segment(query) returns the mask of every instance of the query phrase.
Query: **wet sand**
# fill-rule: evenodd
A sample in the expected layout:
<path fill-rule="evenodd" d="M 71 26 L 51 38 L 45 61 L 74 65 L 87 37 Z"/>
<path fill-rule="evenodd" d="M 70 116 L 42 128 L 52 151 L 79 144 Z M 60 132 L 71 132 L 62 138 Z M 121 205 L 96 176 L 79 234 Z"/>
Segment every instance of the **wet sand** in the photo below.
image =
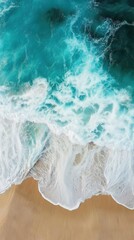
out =
<path fill-rule="evenodd" d="M 129 210 L 117 204 L 109 196 L 98 196 L 88 200 L 81 205 L 79 209 L 71 212 L 64 209 L 58 206 L 54 206 L 42 198 L 38 192 L 37 188 L 37 184 L 34 180 L 28 179 L 18 186 L 13 187 L 4 194 L 0 196 L 0 240 L 90 240 L 88 239 L 97 240 L 134 240 L 134 211 Z"/>

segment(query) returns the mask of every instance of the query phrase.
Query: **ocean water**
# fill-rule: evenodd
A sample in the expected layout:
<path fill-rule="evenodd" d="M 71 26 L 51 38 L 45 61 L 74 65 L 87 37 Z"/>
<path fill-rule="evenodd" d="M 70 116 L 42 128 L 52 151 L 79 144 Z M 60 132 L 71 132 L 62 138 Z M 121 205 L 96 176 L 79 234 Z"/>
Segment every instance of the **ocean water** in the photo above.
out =
<path fill-rule="evenodd" d="M 76 208 L 86 199 L 99 194 L 109 194 L 119 203 L 131 209 L 134 209 L 134 0 L 128 0 L 27 0 L 0 0 L 0 194 L 14 184 L 20 184 L 25 178 L 33 176 L 38 182 L 39 190 L 44 198 L 55 204 L 71 210 Z"/>

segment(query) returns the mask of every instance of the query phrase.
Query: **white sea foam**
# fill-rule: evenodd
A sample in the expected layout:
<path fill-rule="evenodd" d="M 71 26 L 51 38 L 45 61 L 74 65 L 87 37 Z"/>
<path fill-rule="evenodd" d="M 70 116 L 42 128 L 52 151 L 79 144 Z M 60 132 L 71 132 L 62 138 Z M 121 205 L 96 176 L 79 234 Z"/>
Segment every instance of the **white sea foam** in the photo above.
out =
<path fill-rule="evenodd" d="M 73 30 L 77 21 L 81 21 L 80 18 L 82 2 L 81 5 L 77 6 L 69 4 L 73 18 L 68 17 L 65 24 L 69 26 L 70 32 L 63 31 L 66 35 L 65 40 L 65 52 L 62 57 L 68 53 L 69 59 L 72 63 L 73 69 L 66 71 L 64 78 L 64 82 L 60 83 L 57 88 L 52 90 L 47 79 L 41 77 L 33 80 L 33 85 L 27 84 L 23 85 L 20 91 L 16 92 L 8 86 L 0 86 L 0 194 L 12 185 L 21 183 L 26 177 L 31 176 L 38 180 L 39 184 L 39 190 L 44 198 L 55 204 L 59 204 L 63 207 L 71 210 L 76 208 L 86 199 L 99 194 L 109 194 L 118 202 L 131 209 L 134 209 L 134 170 L 133 161 L 134 145 L 133 141 L 134 137 L 134 105 L 131 98 L 131 87 L 122 88 L 118 89 L 113 87 L 114 79 L 100 67 L 100 60 L 102 56 L 98 56 L 96 48 L 93 44 L 100 40 L 96 39 L 87 44 L 87 37 L 79 36 Z M 107 41 L 109 36 L 108 32 L 114 33 L 121 25 L 126 23 L 118 23 L 113 27 L 112 21 L 107 19 L 95 30 L 98 31 L 106 29 L 103 39 L 103 46 Z M 44 2 L 44 7 L 45 11 L 59 7 L 63 10 L 66 10 L 66 1 L 54 1 Z M 2 3 L 0 11 L 0 18 L 6 12 L 16 6 L 8 4 L 8 1 L 0 1 Z M 6 61 L 3 54 L 2 64 L 6 67 Z M 5 45 L 1 42 L 1 53 Z M 21 76 L 21 66 L 18 70 Z M 27 69 L 35 62 L 31 62 Z M 106 52 L 105 47 L 101 46 Z M 5 80 L 6 79 L 2 79 L 2 84 Z M 53 60 L 56 61 L 56 55 Z M 37 36 L 39 43 L 40 38 Z M 9 36 L 12 35 L 12 30 Z"/>
<path fill-rule="evenodd" d="M 4 192 L 7 189 L 13 184 L 17 184 L 22 182 L 25 178 L 31 167 L 33 167 L 37 160 L 39 158 L 43 148 L 44 148 L 44 144 L 47 137 L 47 127 L 42 124 L 37 124 L 29 122 L 16 122 L 15 120 L 11 120 L 4 118 L 0 117 L 0 193 Z"/>
<path fill-rule="evenodd" d="M 58 91 L 53 92 L 51 97 L 48 96 L 49 88 L 45 79 L 36 79 L 33 86 L 26 85 L 22 92 L 15 94 L 12 93 L 6 88 L 1 87 L 0 92 L 0 114 L 2 117 L 20 122 L 28 121 L 38 123 L 45 123 L 54 133 L 59 134 L 63 133 L 68 136 L 71 141 L 75 143 L 85 144 L 89 142 L 93 142 L 98 145 L 104 146 L 117 145 L 121 147 L 133 148 L 133 143 L 131 140 L 133 137 L 133 120 L 134 110 L 129 93 L 125 90 L 116 91 L 110 95 L 104 95 L 103 84 L 98 85 L 100 79 L 97 74 L 89 74 L 85 71 L 77 76 L 71 76 L 67 77 L 65 83 L 61 84 Z M 77 92 L 75 98 L 71 91 L 71 83 L 74 83 L 73 88 L 74 86 Z M 85 98 L 81 101 L 78 96 L 84 94 Z M 82 80 L 83 84 L 80 84 Z M 58 102 L 54 99 L 58 99 Z"/>
<path fill-rule="evenodd" d="M 133 155 L 134 151 L 130 150 L 121 150 L 117 148 L 109 149 L 104 147 L 100 147 L 90 143 L 85 146 L 76 145 L 71 143 L 67 137 L 63 135 L 57 137 L 56 135 L 51 135 L 49 145 L 41 158 L 30 171 L 29 175 L 39 181 L 39 190 L 43 197 L 54 204 L 59 205 L 70 210 L 77 208 L 81 202 L 82 202 L 86 199 L 90 198 L 94 195 L 103 194 L 111 195 L 117 202 L 131 209 L 134 209 L 134 188 L 133 165 Z"/>
<path fill-rule="evenodd" d="M 84 73 L 77 76 L 68 76 L 66 84 L 61 86 L 62 93 L 56 91 L 56 96 L 60 101 L 67 103 L 71 98 L 69 83 L 74 82 L 78 90 L 78 94 L 84 91 L 83 86 L 78 82 L 85 78 L 88 88 L 86 93 L 88 97 L 82 104 L 77 97 L 74 100 L 74 105 L 64 111 L 65 105 L 63 104 L 54 106 L 55 113 L 49 108 L 45 115 L 40 109 L 43 103 L 54 103 L 47 98 L 48 86 L 46 79 L 37 79 L 32 87 L 27 85 L 22 92 L 13 95 L 8 88 L 1 87 L 0 102 L 0 150 L 1 167 L 0 188 L 0 192 L 3 192 L 13 184 L 17 184 L 21 182 L 28 176 L 32 176 L 39 181 L 39 190 L 44 198 L 55 204 L 59 204 L 63 207 L 71 210 L 76 208 L 86 199 L 98 194 L 110 194 L 118 202 L 132 209 L 134 208 L 133 159 L 134 148 L 129 137 L 129 133 L 133 117 L 133 111 L 131 102 L 127 91 L 118 92 L 112 97 L 105 98 L 101 93 L 103 92 L 98 87 L 96 95 L 92 95 L 92 81 L 87 82 L 85 71 Z M 106 133 L 96 139 L 91 132 L 99 123 L 103 123 Z M 87 123 L 83 124 L 82 119 L 85 110 L 98 104 L 98 107 L 94 109 L 93 113 Z M 128 112 L 118 113 L 121 104 L 125 104 Z M 57 119 L 63 119 L 67 121 L 66 126 L 57 123 Z M 112 111 L 104 110 L 112 103 Z M 80 107 L 82 108 L 82 112 L 78 113 Z M 97 77 L 92 75 L 97 82 Z M 109 133 L 110 138 L 106 138 Z M 75 81 L 71 81 L 73 77 Z"/>

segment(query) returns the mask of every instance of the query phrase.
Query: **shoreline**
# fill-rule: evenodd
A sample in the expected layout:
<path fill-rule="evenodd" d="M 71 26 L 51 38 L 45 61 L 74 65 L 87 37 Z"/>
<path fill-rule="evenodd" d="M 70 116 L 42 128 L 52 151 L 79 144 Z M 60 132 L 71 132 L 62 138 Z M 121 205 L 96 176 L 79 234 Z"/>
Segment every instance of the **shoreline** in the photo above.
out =
<path fill-rule="evenodd" d="M 57 240 L 61 239 L 62 240 L 76 240 L 89 240 L 90 238 L 96 240 L 102 240 L 106 239 L 111 240 L 132 240 L 134 237 L 134 212 L 114 202 L 110 196 L 97 196 L 87 200 L 81 204 L 79 208 L 73 211 L 69 211 L 58 206 L 53 205 L 42 198 L 38 191 L 37 182 L 31 179 L 27 179 L 20 185 L 13 187 L 4 194 L 0 195 L 0 202 L 1 210 L 4 205 L 4 212 L 1 212 L 0 217 L 0 239 L 5 240 L 34 240 L 53 240 L 53 239 Z M 2 220 L 5 212 L 6 212 L 4 221 L 2 223 Z"/>

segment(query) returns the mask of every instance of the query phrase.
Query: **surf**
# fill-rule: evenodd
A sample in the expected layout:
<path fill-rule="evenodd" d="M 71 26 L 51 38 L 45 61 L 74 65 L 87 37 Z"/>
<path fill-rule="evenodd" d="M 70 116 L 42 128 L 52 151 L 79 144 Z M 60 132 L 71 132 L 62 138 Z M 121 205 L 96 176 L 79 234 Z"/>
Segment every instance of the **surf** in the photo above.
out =
<path fill-rule="evenodd" d="M 44 198 L 67 209 L 76 209 L 80 203 L 94 195 L 103 194 L 110 194 L 118 202 L 133 210 L 133 152 L 134 126 L 133 121 L 134 111 L 133 86 L 134 70 L 133 65 L 134 51 L 133 47 L 134 15 L 134 7 L 131 1 L 119 2 L 115 4 L 111 1 L 65 1 L 45 1 L 27 0 L 14 1 L 0 1 L 0 29 L 1 33 L 0 42 L 0 140 L 0 169 L 1 173 L 0 188 L 1 194 L 13 184 L 19 184 L 26 178 L 31 176 L 39 181 L 39 190 Z"/>

